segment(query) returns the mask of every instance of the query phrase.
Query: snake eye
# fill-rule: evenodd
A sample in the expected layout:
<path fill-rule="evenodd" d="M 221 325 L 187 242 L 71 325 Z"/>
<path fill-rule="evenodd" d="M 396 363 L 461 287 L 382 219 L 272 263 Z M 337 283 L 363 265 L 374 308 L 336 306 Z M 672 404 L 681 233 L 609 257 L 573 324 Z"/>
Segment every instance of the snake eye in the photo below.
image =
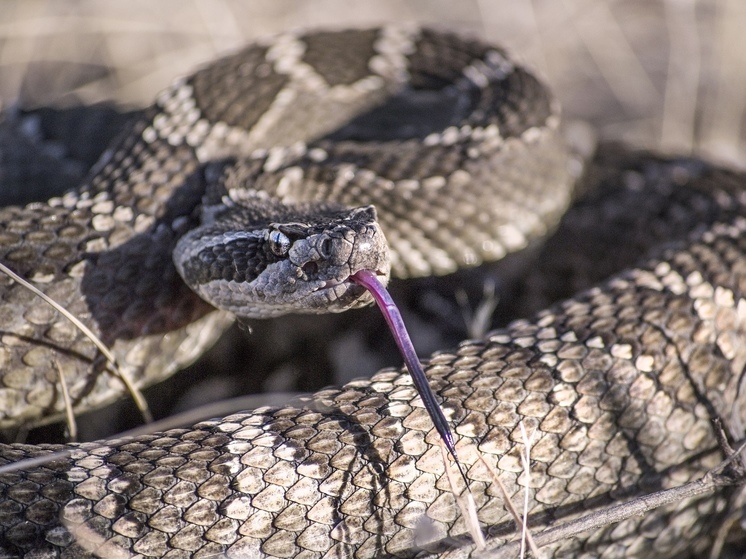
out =
<path fill-rule="evenodd" d="M 268 238 L 270 249 L 274 254 L 281 257 L 287 255 L 291 244 L 290 239 L 285 234 L 276 229 L 269 232 Z"/>

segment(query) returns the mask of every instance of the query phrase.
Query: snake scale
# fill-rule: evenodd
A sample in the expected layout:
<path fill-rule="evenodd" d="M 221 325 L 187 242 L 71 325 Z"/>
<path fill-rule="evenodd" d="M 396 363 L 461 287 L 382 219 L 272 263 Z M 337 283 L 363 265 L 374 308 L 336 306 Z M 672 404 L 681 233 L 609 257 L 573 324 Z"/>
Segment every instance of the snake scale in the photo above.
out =
<path fill-rule="evenodd" d="M 217 264 L 240 249 L 214 252 L 211 272 L 180 272 L 200 281 L 249 282 L 290 256 L 313 207 L 340 213 L 344 207 L 368 221 L 376 213 L 390 247 L 392 276 L 439 275 L 501 257 L 553 229 L 569 203 L 582 165 L 561 139 L 557 109 L 545 87 L 497 47 L 428 29 L 383 28 L 285 35 L 250 46 L 176 82 L 113 143 L 79 189 L 47 202 L 0 209 L 0 259 L 64 304 L 112 346 L 125 371 L 137 384 L 153 383 L 194 358 L 231 320 L 227 312 L 216 312 L 185 286 L 170 257 L 180 239 L 205 238 L 219 218 L 262 224 L 262 235 L 227 237 L 253 246 L 262 240 L 261 257 L 246 257 L 228 272 Z M 668 161 L 641 154 L 622 162 L 616 194 L 650 223 L 645 234 L 666 239 L 645 261 L 533 317 L 426 359 L 426 372 L 451 421 L 481 522 L 492 547 L 515 538 L 514 525 L 493 482 L 468 447 L 470 442 L 497 468 L 510 496 L 523 499 L 521 423 L 532 432 L 529 525 L 541 528 L 626 499 L 696 479 L 723 460 L 712 422 L 718 418 L 731 441 L 743 440 L 746 402 L 741 386 L 746 359 L 746 182 L 741 175 L 691 160 Z M 260 409 L 168 432 L 122 440 L 65 445 L 0 445 L 0 462 L 9 463 L 67 448 L 69 456 L 0 476 L 0 557 L 114 557 L 119 550 L 135 557 L 462 557 L 474 554 L 447 481 L 437 437 L 407 374 L 386 369 L 373 377 L 316 393 L 294 406 Z M 102 406 L 123 391 L 86 339 L 41 302 L 8 280 L 2 280 L 0 315 L 0 426 L 47 422 L 63 409 L 55 367 L 64 375 L 77 408 Z M 729 510 L 731 490 L 722 489 L 547 546 L 542 552 L 555 557 L 668 557 L 707 550 Z M 345 281 L 323 276 L 319 259 L 295 265 L 292 284 L 311 279 L 330 301 L 329 289 L 349 307 L 369 301 L 363 293 L 349 291 Z M 279 225 L 285 209 L 266 217 L 279 200 L 304 210 Z M 332 244 L 320 239 L 311 252 L 326 253 Z M 355 244 L 344 230 L 339 246 Z"/>

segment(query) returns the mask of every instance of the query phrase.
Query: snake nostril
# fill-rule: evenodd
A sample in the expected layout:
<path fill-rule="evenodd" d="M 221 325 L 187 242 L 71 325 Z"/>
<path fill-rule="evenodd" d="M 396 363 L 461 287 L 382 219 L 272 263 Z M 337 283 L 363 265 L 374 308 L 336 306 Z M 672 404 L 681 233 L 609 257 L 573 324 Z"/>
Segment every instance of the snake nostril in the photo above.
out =
<path fill-rule="evenodd" d="M 319 247 L 319 251 L 322 258 L 327 259 L 331 257 L 332 249 L 332 242 L 331 238 L 327 238 L 323 239 Z"/>
<path fill-rule="evenodd" d="M 302 268 L 303 272 L 308 276 L 315 276 L 318 272 L 318 264 L 315 262 L 311 261 L 303 265 Z"/>

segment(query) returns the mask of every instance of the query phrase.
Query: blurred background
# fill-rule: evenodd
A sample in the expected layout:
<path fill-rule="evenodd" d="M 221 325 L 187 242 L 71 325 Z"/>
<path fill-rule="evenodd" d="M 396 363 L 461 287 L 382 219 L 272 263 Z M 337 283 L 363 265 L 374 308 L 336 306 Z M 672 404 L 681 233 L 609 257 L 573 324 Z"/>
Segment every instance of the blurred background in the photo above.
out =
<path fill-rule="evenodd" d="M 619 138 L 632 143 L 679 153 L 697 153 L 739 166 L 746 160 L 744 107 L 746 103 L 746 3 L 741 0 L 460 0 L 354 0 L 157 0 L 0 0 L 0 99 L 5 106 L 15 103 L 30 107 L 111 100 L 133 107 L 141 107 L 174 77 L 254 38 L 293 28 L 362 26 L 386 22 L 418 22 L 457 29 L 501 43 L 550 83 L 562 102 L 567 115 L 591 121 L 605 138 Z"/>

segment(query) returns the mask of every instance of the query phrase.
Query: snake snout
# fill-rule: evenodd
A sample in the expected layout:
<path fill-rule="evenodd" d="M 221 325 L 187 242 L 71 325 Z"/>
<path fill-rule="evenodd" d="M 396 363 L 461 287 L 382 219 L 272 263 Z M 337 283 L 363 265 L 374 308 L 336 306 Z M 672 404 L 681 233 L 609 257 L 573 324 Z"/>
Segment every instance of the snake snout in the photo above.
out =
<path fill-rule="evenodd" d="M 330 237 L 326 237 L 321 240 L 318 248 L 320 257 L 326 259 L 331 258 L 333 251 L 333 241 Z"/>
<path fill-rule="evenodd" d="M 316 252 L 320 262 L 324 262 L 329 266 L 338 267 L 345 266 L 349 261 L 353 252 L 354 244 L 354 234 L 351 232 L 344 232 L 334 231 L 333 233 L 320 235 L 316 243 Z"/>
<path fill-rule="evenodd" d="M 390 274 L 390 257 L 389 248 L 379 224 L 375 221 L 376 215 L 372 208 L 363 208 L 343 214 L 335 220 L 334 224 L 315 234 L 295 243 L 289 252 L 290 259 L 302 272 L 303 280 L 311 290 L 306 294 L 303 304 L 310 309 L 318 309 L 325 308 L 327 312 L 337 312 L 370 304 L 372 299 L 366 290 L 350 279 L 352 275 L 362 270 L 373 272 L 383 284 L 387 284 Z"/>
<path fill-rule="evenodd" d="M 358 235 L 355 239 L 349 260 L 350 276 L 361 270 L 367 270 L 375 272 L 384 285 L 387 283 L 390 276 L 391 259 L 388 244 L 380 227 L 377 223 L 366 224 L 364 234 Z"/>
<path fill-rule="evenodd" d="M 387 282 L 390 274 L 390 256 L 388 244 L 378 223 L 375 209 L 371 206 L 341 212 L 322 230 L 294 244 L 289 251 L 290 260 L 299 267 L 307 281 L 316 280 L 326 282 L 321 288 L 337 285 L 348 281 L 350 276 L 361 270 L 368 270 L 376 273 L 383 282 Z"/>

